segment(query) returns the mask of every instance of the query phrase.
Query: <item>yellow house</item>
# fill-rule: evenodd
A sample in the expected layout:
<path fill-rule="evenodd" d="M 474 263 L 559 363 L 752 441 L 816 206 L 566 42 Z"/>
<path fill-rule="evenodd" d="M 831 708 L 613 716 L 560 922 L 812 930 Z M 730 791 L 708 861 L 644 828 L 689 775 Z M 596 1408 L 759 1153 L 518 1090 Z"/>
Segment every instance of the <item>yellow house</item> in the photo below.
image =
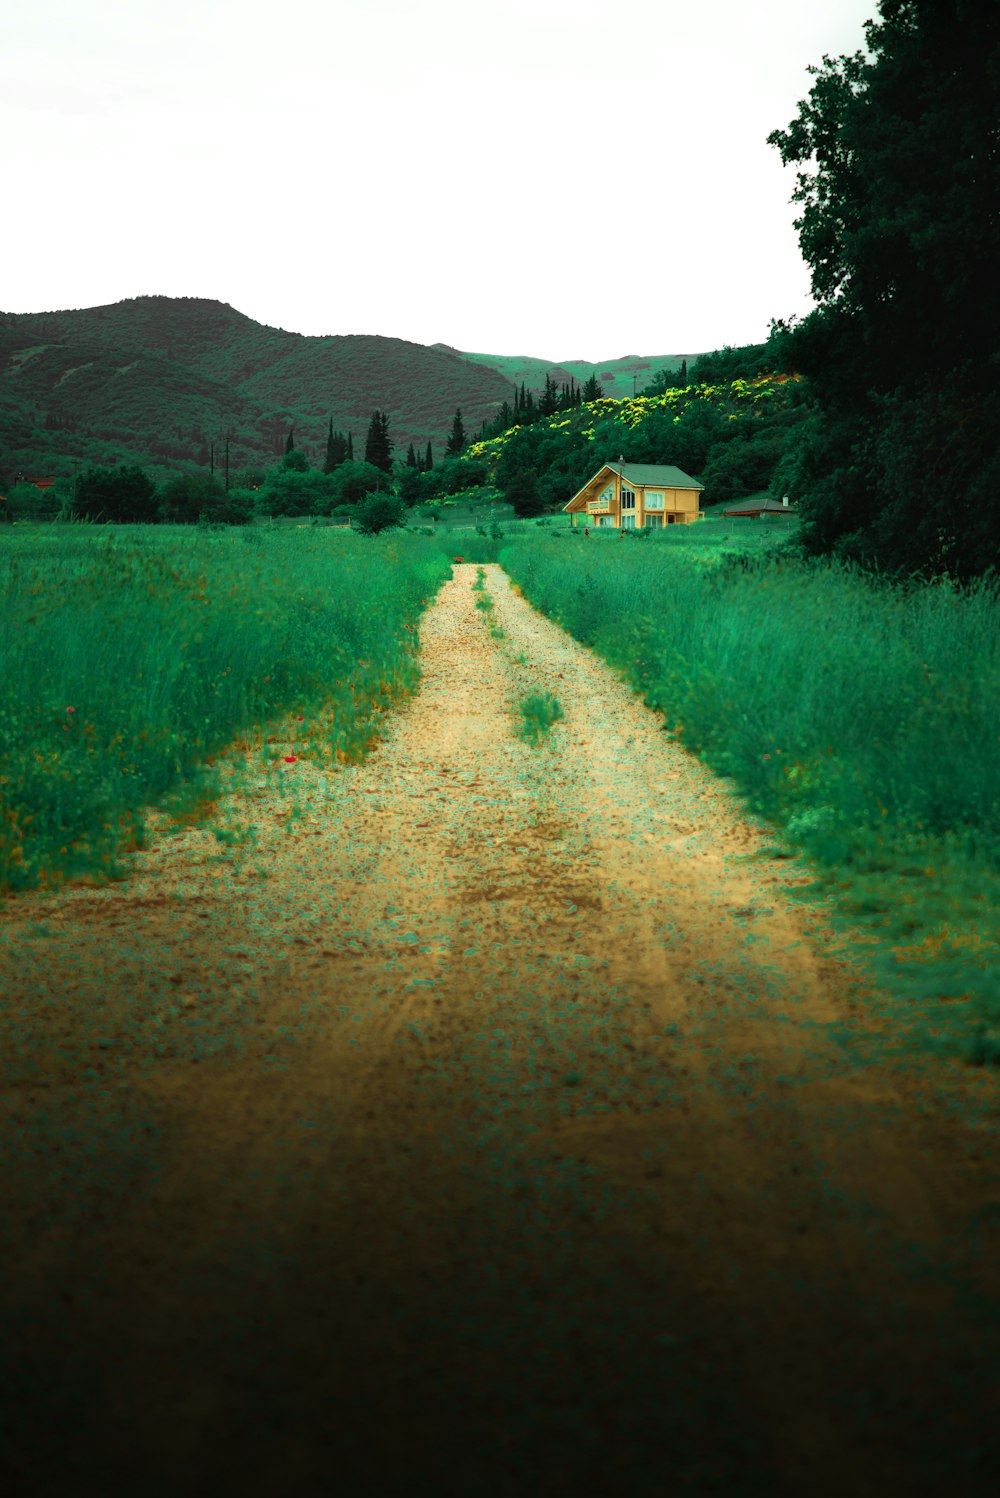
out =
<path fill-rule="evenodd" d="M 628 529 L 659 528 L 671 523 L 690 523 L 699 519 L 699 496 L 704 486 L 673 465 L 636 464 L 619 461 L 613 464 L 605 464 L 564 507 L 575 526 L 582 515 L 585 522 L 596 526 Z"/>

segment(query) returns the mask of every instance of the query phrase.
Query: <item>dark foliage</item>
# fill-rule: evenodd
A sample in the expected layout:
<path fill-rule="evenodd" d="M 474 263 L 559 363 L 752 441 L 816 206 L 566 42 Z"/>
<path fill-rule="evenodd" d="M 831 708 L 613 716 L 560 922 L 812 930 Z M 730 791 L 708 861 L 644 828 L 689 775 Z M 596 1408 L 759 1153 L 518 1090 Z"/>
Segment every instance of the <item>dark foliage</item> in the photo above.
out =
<path fill-rule="evenodd" d="M 534 472 L 528 468 L 520 468 L 510 475 L 504 490 L 505 497 L 518 517 L 527 518 L 541 514 L 544 510 L 545 504 L 538 487 Z"/>
<path fill-rule="evenodd" d="M 390 439 L 388 415 L 385 411 L 377 409 L 371 415 L 366 440 L 365 461 L 385 473 L 390 473 L 392 469 L 392 453 L 393 445 Z"/>
<path fill-rule="evenodd" d="M 968 0 L 880 0 L 880 18 L 866 26 L 869 53 L 824 60 L 795 120 L 769 137 L 786 162 L 801 166 L 795 197 L 802 251 L 810 266 L 817 309 L 798 325 L 777 324 L 771 344 L 784 366 L 808 374 L 816 408 L 782 469 L 800 502 L 806 546 L 897 572 L 931 571 L 970 577 L 996 564 L 1000 555 L 1000 507 L 997 502 L 1000 402 L 996 394 L 1000 337 L 1000 213 L 1000 149 L 1000 8 Z"/>
<path fill-rule="evenodd" d="M 117 468 L 91 468 L 79 476 L 73 510 L 78 518 L 121 523 L 142 523 L 157 520 L 157 501 L 155 485 L 146 473 L 136 465 Z"/>
<path fill-rule="evenodd" d="M 173 479 L 160 491 L 159 514 L 162 520 L 173 523 L 193 522 L 204 516 L 215 519 L 225 499 L 225 491 L 222 484 L 211 475 L 199 474 L 182 474 Z"/>
<path fill-rule="evenodd" d="M 389 494 L 374 493 L 367 496 L 358 506 L 354 521 L 354 527 L 362 534 L 373 535 L 389 529 L 404 525 L 406 521 L 406 506 L 400 497 Z"/>
<path fill-rule="evenodd" d="M 460 409 L 456 409 L 450 436 L 446 446 L 446 456 L 457 456 L 466 446 L 466 437 Z"/>
<path fill-rule="evenodd" d="M 347 461 L 353 450 L 348 433 L 334 432 L 332 416 L 329 425 L 323 471 L 328 474 L 333 472 L 341 463 Z"/>

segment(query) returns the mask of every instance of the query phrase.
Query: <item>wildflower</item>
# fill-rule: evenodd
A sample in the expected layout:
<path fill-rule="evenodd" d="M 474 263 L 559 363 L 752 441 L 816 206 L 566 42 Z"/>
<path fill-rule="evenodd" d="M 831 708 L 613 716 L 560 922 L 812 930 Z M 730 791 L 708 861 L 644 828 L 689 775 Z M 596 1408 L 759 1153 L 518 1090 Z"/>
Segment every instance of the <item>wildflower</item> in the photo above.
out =
<path fill-rule="evenodd" d="M 284 757 L 284 763 L 292 763 L 297 762 L 297 756 L 293 755 Z"/>
<path fill-rule="evenodd" d="M 66 713 L 72 713 L 76 710 L 71 706 L 66 706 Z"/>

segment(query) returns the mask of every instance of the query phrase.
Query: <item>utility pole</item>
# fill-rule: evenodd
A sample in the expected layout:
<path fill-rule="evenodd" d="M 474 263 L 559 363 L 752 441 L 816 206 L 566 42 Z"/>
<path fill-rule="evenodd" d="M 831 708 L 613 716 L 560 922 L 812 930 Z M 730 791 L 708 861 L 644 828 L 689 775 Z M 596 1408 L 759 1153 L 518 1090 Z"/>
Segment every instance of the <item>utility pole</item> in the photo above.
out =
<path fill-rule="evenodd" d="M 210 474 L 214 477 L 214 460 L 215 446 L 214 441 L 210 445 Z"/>
<path fill-rule="evenodd" d="M 229 435 L 227 434 L 225 441 L 225 490 L 228 492 L 230 485 L 230 468 Z"/>

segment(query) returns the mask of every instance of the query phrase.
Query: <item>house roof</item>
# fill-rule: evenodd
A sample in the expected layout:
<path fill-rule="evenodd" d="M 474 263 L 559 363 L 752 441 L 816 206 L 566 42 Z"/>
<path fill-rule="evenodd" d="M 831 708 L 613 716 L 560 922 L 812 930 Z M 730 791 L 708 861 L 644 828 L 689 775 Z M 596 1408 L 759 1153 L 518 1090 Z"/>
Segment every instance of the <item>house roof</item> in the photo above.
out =
<path fill-rule="evenodd" d="M 685 488 L 702 490 L 704 486 L 674 465 L 656 465 L 624 463 L 625 464 L 611 463 L 604 466 L 621 473 L 626 482 L 641 487 L 654 487 Z"/>

